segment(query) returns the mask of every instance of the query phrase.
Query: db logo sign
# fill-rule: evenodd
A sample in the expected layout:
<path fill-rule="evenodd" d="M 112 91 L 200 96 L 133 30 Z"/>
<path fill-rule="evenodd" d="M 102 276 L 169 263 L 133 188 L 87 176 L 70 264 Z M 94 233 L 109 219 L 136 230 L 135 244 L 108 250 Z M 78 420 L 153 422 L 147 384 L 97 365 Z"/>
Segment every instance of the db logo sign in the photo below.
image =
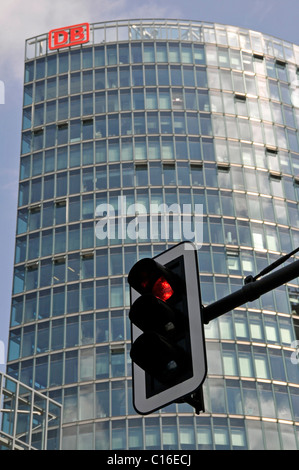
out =
<path fill-rule="evenodd" d="M 89 42 L 89 33 L 90 29 L 88 23 L 83 23 L 81 24 L 75 25 L 62 28 L 56 29 L 50 31 L 48 37 L 49 49 L 52 50 L 81 44 Z"/>

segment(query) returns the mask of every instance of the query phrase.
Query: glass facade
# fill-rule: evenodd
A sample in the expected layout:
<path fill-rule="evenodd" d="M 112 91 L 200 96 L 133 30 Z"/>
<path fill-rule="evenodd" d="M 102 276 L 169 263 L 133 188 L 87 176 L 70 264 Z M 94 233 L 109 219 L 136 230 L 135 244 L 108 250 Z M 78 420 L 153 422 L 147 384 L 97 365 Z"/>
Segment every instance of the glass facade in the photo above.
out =
<path fill-rule="evenodd" d="M 14 276 L 7 373 L 63 404 L 63 449 L 299 449 L 299 365 L 292 359 L 299 339 L 299 287 L 297 279 L 211 322 L 205 329 L 208 360 L 208 376 L 204 385 L 206 412 L 198 417 L 188 405 L 173 404 L 147 417 L 138 416 L 132 406 L 131 365 L 130 361 L 129 292 L 126 277 L 131 266 L 140 258 L 157 254 L 183 238 L 174 226 L 166 238 L 150 230 L 149 204 L 188 206 L 190 216 L 194 217 L 196 204 L 203 206 L 202 232 L 196 233 L 202 298 L 206 305 L 242 287 L 245 275 L 255 274 L 282 255 L 299 246 L 299 151 L 298 136 L 299 114 L 299 47 L 261 33 L 228 26 L 197 22 L 141 20 L 92 24 L 90 44 L 52 52 L 47 49 L 47 34 L 30 39 L 26 44 L 23 120 Z M 119 223 L 123 216 L 119 204 L 120 196 L 126 207 L 126 223 L 134 222 L 137 207 L 147 208 L 142 229 L 135 238 L 117 227 L 110 237 L 99 237 L 98 224 L 110 210 Z"/>
<path fill-rule="evenodd" d="M 60 403 L 56 402 L 43 394 L 5 374 L 0 373 L 0 450 L 61 450 L 61 442 L 62 407 Z"/>

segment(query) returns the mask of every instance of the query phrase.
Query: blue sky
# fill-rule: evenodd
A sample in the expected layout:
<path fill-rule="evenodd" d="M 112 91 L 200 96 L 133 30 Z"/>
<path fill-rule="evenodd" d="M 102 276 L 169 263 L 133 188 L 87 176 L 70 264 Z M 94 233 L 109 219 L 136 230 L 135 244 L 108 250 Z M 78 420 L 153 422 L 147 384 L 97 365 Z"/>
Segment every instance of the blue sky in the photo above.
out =
<path fill-rule="evenodd" d="M 10 0 L 2 0 L 0 8 L 0 85 L 5 84 L 5 100 L 0 100 L 0 208 L 2 220 L 0 234 L 1 251 L 0 278 L 0 297 L 2 307 L 0 313 L 0 371 L 4 369 L 2 354 L 3 344 L 6 353 L 11 296 L 17 199 L 20 147 L 24 49 L 25 39 L 47 32 L 51 29 L 84 22 L 95 22 L 134 18 L 163 18 L 186 19 L 229 24 L 259 31 L 299 44 L 298 30 L 299 0 L 163 0 Z"/>

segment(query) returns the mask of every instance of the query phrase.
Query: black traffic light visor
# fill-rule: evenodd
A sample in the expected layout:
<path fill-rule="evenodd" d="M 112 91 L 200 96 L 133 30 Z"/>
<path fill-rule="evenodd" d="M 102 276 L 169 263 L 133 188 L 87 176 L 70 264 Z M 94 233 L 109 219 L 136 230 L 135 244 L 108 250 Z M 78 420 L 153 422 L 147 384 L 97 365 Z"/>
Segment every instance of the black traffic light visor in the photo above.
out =
<path fill-rule="evenodd" d="M 139 328 L 144 331 L 153 329 L 162 335 L 166 335 L 171 337 L 180 335 L 183 330 L 180 327 L 180 317 L 174 309 L 170 308 L 168 304 L 151 294 L 145 294 L 144 296 L 140 296 L 133 304 L 130 310 L 129 315 L 130 320 Z"/>
<path fill-rule="evenodd" d="M 129 272 L 128 277 L 128 281 L 131 287 L 135 289 L 138 293 L 142 295 L 150 293 L 163 300 L 167 300 L 171 296 L 173 292 L 178 292 L 182 286 L 179 277 L 169 270 L 151 258 L 144 258 L 136 263 Z"/>

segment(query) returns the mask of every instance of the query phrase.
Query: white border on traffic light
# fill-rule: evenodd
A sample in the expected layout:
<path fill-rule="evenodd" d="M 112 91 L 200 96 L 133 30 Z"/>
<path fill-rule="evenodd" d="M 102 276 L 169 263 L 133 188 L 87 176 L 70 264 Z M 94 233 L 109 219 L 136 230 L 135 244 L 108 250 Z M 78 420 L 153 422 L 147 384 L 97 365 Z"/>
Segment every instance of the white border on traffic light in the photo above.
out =
<path fill-rule="evenodd" d="M 146 382 L 145 371 L 133 362 L 132 364 L 133 384 L 133 400 L 136 411 L 141 414 L 148 414 L 196 391 L 202 384 L 205 379 L 207 370 L 203 321 L 201 314 L 201 301 L 199 279 L 197 256 L 197 251 L 195 245 L 190 242 L 182 242 L 155 257 L 154 260 L 164 265 L 183 255 L 185 273 L 188 310 L 190 330 L 190 337 L 193 365 L 193 376 L 183 382 L 168 388 L 164 391 L 150 397 L 146 397 Z M 132 344 L 142 332 L 142 331 L 132 324 L 131 334 L 132 340 Z M 141 295 L 132 288 L 130 288 L 131 298 L 131 305 Z"/>

